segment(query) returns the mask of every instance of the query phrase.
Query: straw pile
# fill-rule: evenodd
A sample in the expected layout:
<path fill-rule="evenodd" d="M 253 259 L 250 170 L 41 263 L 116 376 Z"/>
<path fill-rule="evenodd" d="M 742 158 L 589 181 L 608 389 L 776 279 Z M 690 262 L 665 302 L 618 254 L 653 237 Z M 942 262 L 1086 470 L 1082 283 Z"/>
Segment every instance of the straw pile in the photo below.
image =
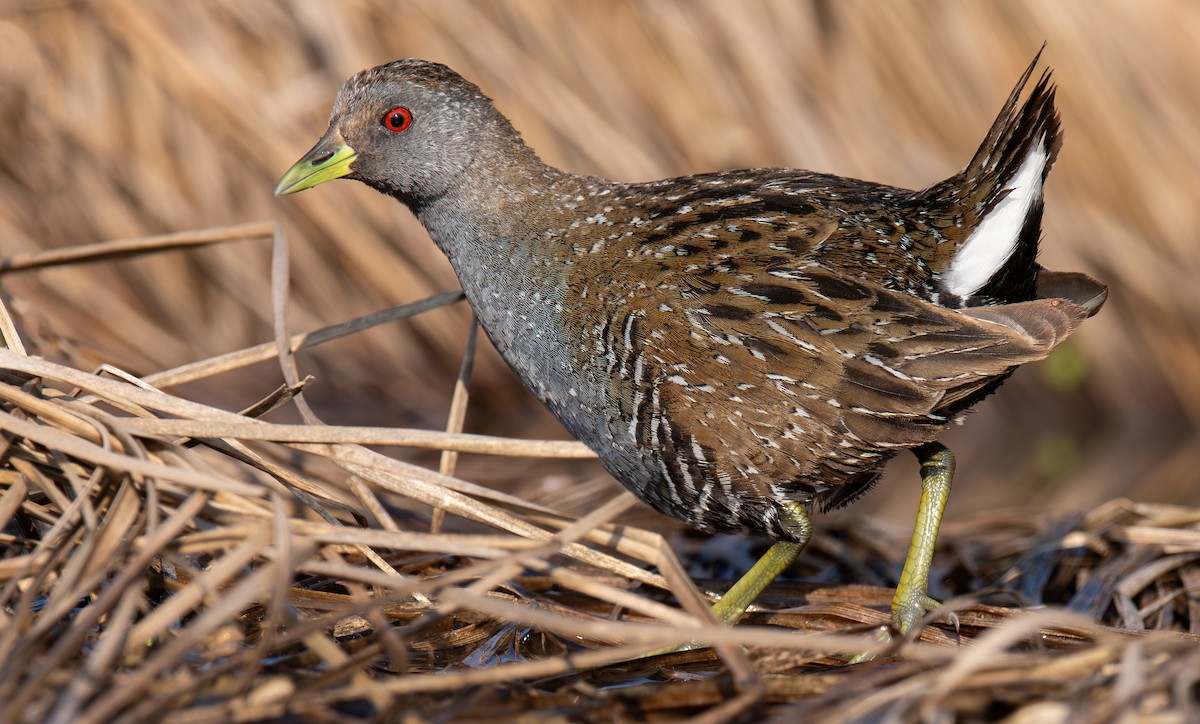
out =
<path fill-rule="evenodd" d="M 1049 720 L 1195 716 L 1200 650 L 1200 521 L 1195 412 L 1200 405 L 1195 169 L 1200 168 L 1193 43 L 1200 16 L 1190 4 L 860 3 L 525 2 L 162 3 L 115 0 L 92 3 L 10 3 L 0 25 L 0 141 L 0 335 L 0 721 L 325 719 L 555 717 L 560 719 L 803 716 Z M 723 631 L 706 624 L 704 595 L 727 586 L 758 542 L 670 534 L 608 479 L 560 432 L 515 385 L 485 341 L 474 351 L 472 322 L 446 264 L 395 202 L 338 183 L 277 206 L 269 194 L 276 176 L 318 136 L 335 88 L 350 71 L 405 55 L 442 59 L 482 84 L 550 162 L 631 180 L 737 165 L 796 165 L 916 187 L 946 175 L 966 160 L 1014 78 L 1044 38 L 1061 88 L 1068 143 L 1049 187 L 1046 264 L 1090 271 L 1114 285 L 1113 301 L 1064 354 L 1014 380 L 951 440 L 965 462 L 938 554 L 935 593 L 958 613 L 959 627 L 935 622 L 916 643 L 878 643 L 906 532 L 869 510 L 913 508 L 916 483 L 901 469 L 864 505 L 819 525 L 811 550 L 741 626 Z M 714 647 L 638 659 L 637 655 L 691 640 Z M 845 666 L 848 656 L 870 649 L 880 662 Z"/>

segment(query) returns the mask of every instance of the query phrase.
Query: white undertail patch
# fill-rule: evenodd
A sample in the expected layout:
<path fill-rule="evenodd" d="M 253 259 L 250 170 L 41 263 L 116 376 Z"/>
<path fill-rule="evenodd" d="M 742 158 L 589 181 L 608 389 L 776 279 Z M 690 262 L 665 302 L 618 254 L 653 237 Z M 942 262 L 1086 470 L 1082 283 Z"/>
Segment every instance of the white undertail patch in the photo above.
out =
<path fill-rule="evenodd" d="M 997 274 L 1015 250 L 1021 230 L 1033 205 L 1042 195 L 1043 175 L 1049 157 L 1043 136 L 1029 153 L 1008 185 L 1009 192 L 983 219 L 958 250 L 942 280 L 951 293 L 965 297 L 975 293 Z"/>

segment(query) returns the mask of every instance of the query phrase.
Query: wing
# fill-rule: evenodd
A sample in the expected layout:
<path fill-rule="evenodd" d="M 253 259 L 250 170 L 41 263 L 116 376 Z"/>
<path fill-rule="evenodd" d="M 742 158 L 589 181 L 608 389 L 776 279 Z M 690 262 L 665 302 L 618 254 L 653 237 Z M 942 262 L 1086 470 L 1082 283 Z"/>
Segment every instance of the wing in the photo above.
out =
<path fill-rule="evenodd" d="M 661 268 L 654 309 L 638 307 L 639 367 L 628 399 L 638 445 L 658 449 L 665 474 L 674 484 L 692 485 L 703 507 L 714 485 L 764 497 L 812 498 L 877 469 L 895 450 L 934 440 L 949 418 L 1017 366 L 1042 358 L 1086 318 L 1088 309 L 1062 299 L 1045 299 L 1000 306 L 951 310 L 812 264 L 755 275 Z"/>

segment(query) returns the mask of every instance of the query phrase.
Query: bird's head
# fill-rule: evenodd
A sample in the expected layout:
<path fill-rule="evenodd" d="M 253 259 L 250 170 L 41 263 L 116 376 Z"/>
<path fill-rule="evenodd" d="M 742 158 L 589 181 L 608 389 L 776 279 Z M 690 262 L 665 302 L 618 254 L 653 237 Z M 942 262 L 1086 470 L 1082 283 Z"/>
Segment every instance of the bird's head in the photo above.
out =
<path fill-rule="evenodd" d="M 444 65 L 420 60 L 401 60 L 361 72 L 347 80 L 335 99 L 328 130 L 310 151 L 286 172 L 276 188 L 276 195 L 291 194 L 339 177 L 355 179 L 413 206 L 444 194 L 469 169 L 481 148 L 492 136 L 515 133 L 480 89 Z"/>

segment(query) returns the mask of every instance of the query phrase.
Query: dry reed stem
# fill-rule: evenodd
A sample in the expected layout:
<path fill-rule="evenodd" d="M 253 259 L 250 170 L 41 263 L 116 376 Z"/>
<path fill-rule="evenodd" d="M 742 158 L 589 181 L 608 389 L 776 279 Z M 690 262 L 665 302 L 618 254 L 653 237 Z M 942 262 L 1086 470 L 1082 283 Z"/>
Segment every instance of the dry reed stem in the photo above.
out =
<path fill-rule="evenodd" d="M 0 274 L 41 269 L 56 266 L 85 263 L 101 260 L 105 261 L 156 253 L 180 250 L 222 243 L 272 237 L 277 227 L 273 224 L 263 223 L 250 223 L 231 227 L 179 232 L 165 235 L 108 241 L 99 243 L 32 253 L 15 254 L 0 260 Z"/>
<path fill-rule="evenodd" d="M 129 422 L 130 428 L 140 434 L 180 437 L 234 437 L 242 439 L 301 443 L 305 442 L 342 443 L 407 447 L 504 456 L 572 459 L 594 458 L 595 454 L 580 443 L 566 442 L 510 439 L 468 434 L 430 431 L 314 424 L 298 425 L 275 424 L 249 420 L 244 422 L 188 420 L 141 419 Z"/>
<path fill-rule="evenodd" d="M 479 325 L 473 315 L 451 401 L 445 431 L 453 434 L 462 433 L 469 397 L 468 391 L 475 360 L 475 354 Z M 457 451 L 444 450 L 439 461 L 439 473 L 445 475 L 453 475 L 457 464 Z M 433 511 L 431 522 L 431 530 L 435 532 L 440 530 L 444 515 L 443 510 L 437 509 Z"/>

